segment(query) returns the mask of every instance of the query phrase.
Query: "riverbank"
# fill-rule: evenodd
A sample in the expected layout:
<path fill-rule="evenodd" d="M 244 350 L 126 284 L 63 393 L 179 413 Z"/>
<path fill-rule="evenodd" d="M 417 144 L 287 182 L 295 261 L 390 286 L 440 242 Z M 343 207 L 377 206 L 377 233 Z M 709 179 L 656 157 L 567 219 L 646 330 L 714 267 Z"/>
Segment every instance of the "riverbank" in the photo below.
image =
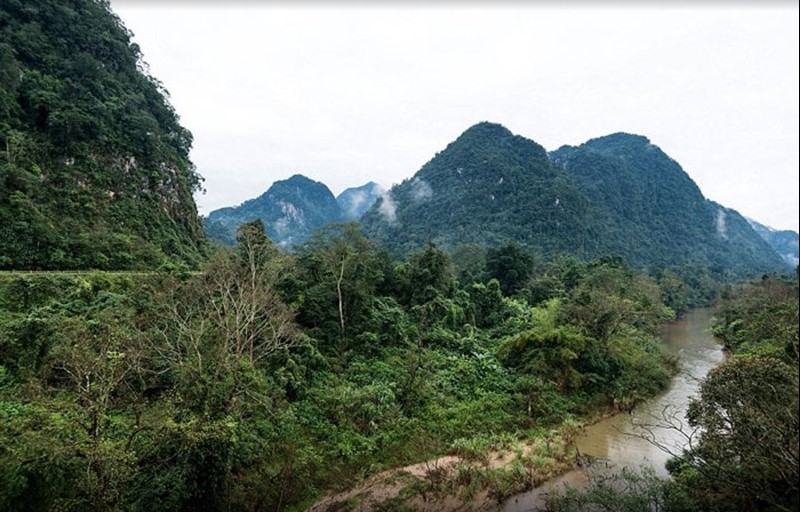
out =
<path fill-rule="evenodd" d="M 487 452 L 460 449 L 454 454 L 419 463 L 385 471 L 368 478 L 348 491 L 330 494 L 309 508 L 308 512 L 395 510 L 436 511 L 448 512 L 463 511 L 497 511 L 509 497 L 539 486 L 544 482 L 572 469 L 575 457 L 573 448 L 575 437 L 580 434 L 580 425 L 569 423 L 560 428 L 546 432 L 539 438 L 526 441 L 510 441 Z"/>
<path fill-rule="evenodd" d="M 640 404 L 633 411 L 607 410 L 599 412 L 586 424 L 571 424 L 536 439 L 511 443 L 491 450 L 485 455 L 474 453 L 455 454 L 424 462 L 386 471 L 373 476 L 346 492 L 330 494 L 309 508 L 309 512 L 390 510 L 489 511 L 520 512 L 545 507 L 547 495 L 568 485 L 579 488 L 589 481 L 591 468 L 583 464 L 589 461 L 598 461 L 604 466 L 633 467 L 643 464 L 663 468 L 669 455 L 654 445 L 670 446 L 673 441 L 662 436 L 671 431 L 669 425 L 659 423 L 682 415 L 686 404 L 707 372 L 724 359 L 721 347 L 710 331 L 713 309 L 699 309 L 663 327 L 662 338 L 669 349 L 680 358 L 680 371 L 665 392 Z M 648 428 L 650 433 L 659 437 L 649 441 L 630 432 L 633 426 Z"/>
<path fill-rule="evenodd" d="M 531 493 L 541 494 L 543 503 L 549 488 L 545 484 L 566 482 L 579 486 L 582 466 L 590 460 L 576 448 L 576 439 L 582 436 L 585 430 L 604 421 L 626 415 L 628 411 L 616 409 L 607 409 L 599 412 L 584 423 L 570 422 L 540 437 L 505 443 L 486 452 L 458 451 L 454 454 L 381 472 L 368 478 L 346 491 L 330 493 L 310 507 L 306 512 L 375 511 L 432 511 L 449 512 L 476 511 L 487 512 L 505 510 L 511 500 L 519 502 L 519 496 L 527 496 Z"/>
<path fill-rule="evenodd" d="M 681 318 L 663 326 L 661 336 L 666 346 L 680 358 L 680 369 L 665 392 L 640 404 L 628 414 L 619 414 L 607 417 L 587 427 L 575 440 L 576 449 L 588 463 L 565 473 L 541 486 L 507 500 L 501 510 L 505 512 L 525 512 L 544 509 L 548 494 L 563 492 L 565 486 L 584 488 L 593 477 L 619 471 L 625 468 L 632 469 L 650 468 L 659 476 L 668 476 L 665 465 L 672 454 L 679 454 L 695 433 L 685 430 L 685 412 L 691 398 L 696 395 L 700 383 L 710 370 L 724 361 L 727 356 L 720 341 L 712 334 L 714 308 L 701 308 L 689 312 Z"/>

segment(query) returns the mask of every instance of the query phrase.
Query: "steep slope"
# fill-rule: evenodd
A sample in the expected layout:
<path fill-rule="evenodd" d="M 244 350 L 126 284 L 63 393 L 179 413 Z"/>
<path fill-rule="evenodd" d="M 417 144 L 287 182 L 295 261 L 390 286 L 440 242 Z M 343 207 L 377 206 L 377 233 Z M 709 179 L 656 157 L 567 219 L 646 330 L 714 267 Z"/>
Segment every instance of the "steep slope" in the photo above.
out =
<path fill-rule="evenodd" d="M 130 34 L 105 3 L 92 0 L 4 0 L 0 6 L 0 253 L 0 268 L 143 268 L 176 261 L 192 263 L 203 249 L 203 234 L 192 195 L 201 181 L 188 157 L 192 136 L 181 126 L 159 82 L 145 73 L 138 47 L 130 42 Z"/>
<path fill-rule="evenodd" d="M 392 187 L 362 218 L 365 233 L 385 243 L 393 252 L 400 254 L 417 249 L 430 240 L 447 249 L 466 243 L 476 243 L 492 246 L 515 240 L 546 254 L 565 252 L 586 256 L 594 254 L 599 233 L 593 222 L 588 200 L 574 185 L 568 175 L 549 161 L 546 151 L 535 142 L 513 134 L 501 125 L 484 122 L 471 127 L 421 168 L 412 178 Z"/>
<path fill-rule="evenodd" d="M 206 233 L 209 239 L 231 245 L 235 243 L 235 233 L 240 224 L 260 218 L 264 224 L 268 237 L 275 243 L 284 247 L 290 247 L 306 240 L 314 230 L 326 224 L 345 220 L 336 199 L 326 185 L 298 174 L 282 181 L 277 181 L 261 196 L 247 201 L 236 207 L 228 207 L 211 212 L 204 223 Z"/>
<path fill-rule="evenodd" d="M 342 211 L 342 215 L 349 220 L 359 220 L 363 215 L 375 202 L 383 193 L 383 189 L 375 182 L 370 182 L 362 186 L 349 188 L 343 191 L 336 199 Z"/>
<path fill-rule="evenodd" d="M 765 225 L 759 223 L 751 219 L 747 218 L 748 222 L 753 228 L 784 260 L 790 267 L 796 267 L 800 261 L 800 250 L 798 237 L 798 233 L 790 230 L 777 230 Z"/>
<path fill-rule="evenodd" d="M 736 275 L 777 270 L 783 267 L 781 259 L 753 230 L 739 213 L 706 200 L 697 186 L 679 165 L 645 137 L 621 133 L 590 140 L 578 147 L 565 146 L 550 154 L 553 161 L 566 170 L 578 186 L 603 211 L 599 219 L 608 227 L 607 238 L 603 243 L 605 251 L 621 255 L 638 265 L 670 265 L 688 261 L 696 261 L 727 274 Z"/>

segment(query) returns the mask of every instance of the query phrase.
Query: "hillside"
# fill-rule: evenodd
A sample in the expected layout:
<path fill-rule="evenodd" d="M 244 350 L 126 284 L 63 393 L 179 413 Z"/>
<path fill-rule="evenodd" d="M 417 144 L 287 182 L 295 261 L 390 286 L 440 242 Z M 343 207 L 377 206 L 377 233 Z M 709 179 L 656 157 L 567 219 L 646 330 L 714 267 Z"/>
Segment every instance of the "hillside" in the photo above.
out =
<path fill-rule="evenodd" d="M 74 0 L 69 2 L 4 0 L 0 6 L 0 217 L 0 269 L 44 269 L 89 268 L 112 269 L 145 268 L 174 263 L 194 264 L 202 253 L 203 235 L 192 194 L 199 188 L 201 181 L 188 157 L 193 136 L 181 126 L 161 84 L 143 71 L 146 67 L 138 47 L 131 43 L 131 35 L 105 3 L 88 0 Z"/>
<path fill-rule="evenodd" d="M 732 277 L 784 269 L 784 263 L 771 247 L 759 237 L 739 213 L 707 200 L 679 164 L 642 136 L 620 133 L 594 139 L 578 147 L 565 146 L 549 154 L 539 145 L 496 124 L 480 123 L 467 130 L 408 180 L 392 188 L 362 218 L 366 232 L 399 255 L 417 249 L 429 240 L 448 249 L 472 242 L 492 247 L 514 240 L 547 257 L 562 252 L 585 258 L 617 254 L 639 267 L 663 267 L 694 261 L 714 270 L 718 275 Z"/>
<path fill-rule="evenodd" d="M 298 174 L 286 180 L 277 181 L 261 196 L 247 201 L 236 207 L 229 207 L 216 210 L 210 213 L 204 223 L 206 233 L 209 239 L 230 245 L 234 245 L 236 230 L 240 224 L 257 219 L 263 221 L 268 237 L 275 243 L 283 247 L 290 247 L 306 240 L 313 231 L 324 225 L 346 220 L 336 199 L 326 185 Z"/>
<path fill-rule="evenodd" d="M 720 272 L 735 275 L 773 271 L 784 267 L 781 259 L 762 238 L 758 236 L 740 214 L 706 199 L 696 185 L 678 164 L 645 137 L 622 133 L 618 133 L 591 140 L 577 147 L 565 146 L 551 153 L 551 158 L 569 174 L 580 189 L 602 212 L 601 220 L 607 227 L 607 237 L 603 242 L 603 251 L 621 255 L 636 265 L 645 266 L 675 265 L 685 261 L 696 261 Z"/>
<path fill-rule="evenodd" d="M 446 249 L 472 242 L 492 247 L 513 240 L 535 248 L 541 253 L 551 255 L 563 251 L 587 258 L 598 252 L 597 240 L 603 228 L 593 221 L 592 207 L 586 196 L 579 191 L 566 173 L 551 163 L 545 150 L 535 142 L 514 134 L 501 125 L 483 122 L 470 128 L 427 163 L 411 178 L 395 186 L 361 218 L 366 233 L 385 244 L 395 253 L 405 253 L 420 248 L 430 240 Z"/>

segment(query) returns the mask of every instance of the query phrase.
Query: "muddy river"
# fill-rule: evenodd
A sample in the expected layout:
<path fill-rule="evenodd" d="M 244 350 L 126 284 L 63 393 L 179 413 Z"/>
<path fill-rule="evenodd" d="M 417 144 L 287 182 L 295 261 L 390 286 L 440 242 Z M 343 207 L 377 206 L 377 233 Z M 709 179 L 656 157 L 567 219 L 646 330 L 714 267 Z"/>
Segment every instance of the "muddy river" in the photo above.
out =
<path fill-rule="evenodd" d="M 574 470 L 529 492 L 513 497 L 506 502 L 503 511 L 508 512 L 521 512 L 543 508 L 545 494 L 566 484 L 579 487 L 585 485 L 591 472 L 617 471 L 624 467 L 635 468 L 650 466 L 660 475 L 668 475 L 664 465 L 670 456 L 668 452 L 679 453 L 688 441 L 685 435 L 691 433 L 685 419 L 685 411 L 690 399 L 697 393 L 700 380 L 714 367 L 723 361 L 724 355 L 721 346 L 711 333 L 713 309 L 698 309 L 690 312 L 681 319 L 668 324 L 660 334 L 670 350 L 678 354 L 681 362 L 681 370 L 664 393 L 636 406 L 631 414 L 622 414 L 609 418 L 587 428 L 577 441 L 577 449 L 581 455 L 592 462 L 584 468 Z M 683 426 L 680 430 L 673 426 Z"/>

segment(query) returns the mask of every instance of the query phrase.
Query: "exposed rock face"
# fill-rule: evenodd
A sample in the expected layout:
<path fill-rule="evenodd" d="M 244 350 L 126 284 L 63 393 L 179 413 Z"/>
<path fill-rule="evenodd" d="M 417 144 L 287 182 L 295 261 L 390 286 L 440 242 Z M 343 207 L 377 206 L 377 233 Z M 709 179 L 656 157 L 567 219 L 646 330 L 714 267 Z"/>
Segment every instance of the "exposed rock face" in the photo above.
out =
<path fill-rule="evenodd" d="M 206 235 L 212 240 L 231 245 L 235 244 L 235 234 L 238 226 L 245 222 L 260 219 L 264 224 L 268 237 L 277 244 L 283 247 L 290 247 L 305 241 L 314 230 L 327 224 L 345 220 L 336 199 L 326 185 L 298 174 L 286 180 L 276 182 L 261 196 L 247 201 L 236 207 L 224 208 L 211 212 L 205 220 Z"/>

